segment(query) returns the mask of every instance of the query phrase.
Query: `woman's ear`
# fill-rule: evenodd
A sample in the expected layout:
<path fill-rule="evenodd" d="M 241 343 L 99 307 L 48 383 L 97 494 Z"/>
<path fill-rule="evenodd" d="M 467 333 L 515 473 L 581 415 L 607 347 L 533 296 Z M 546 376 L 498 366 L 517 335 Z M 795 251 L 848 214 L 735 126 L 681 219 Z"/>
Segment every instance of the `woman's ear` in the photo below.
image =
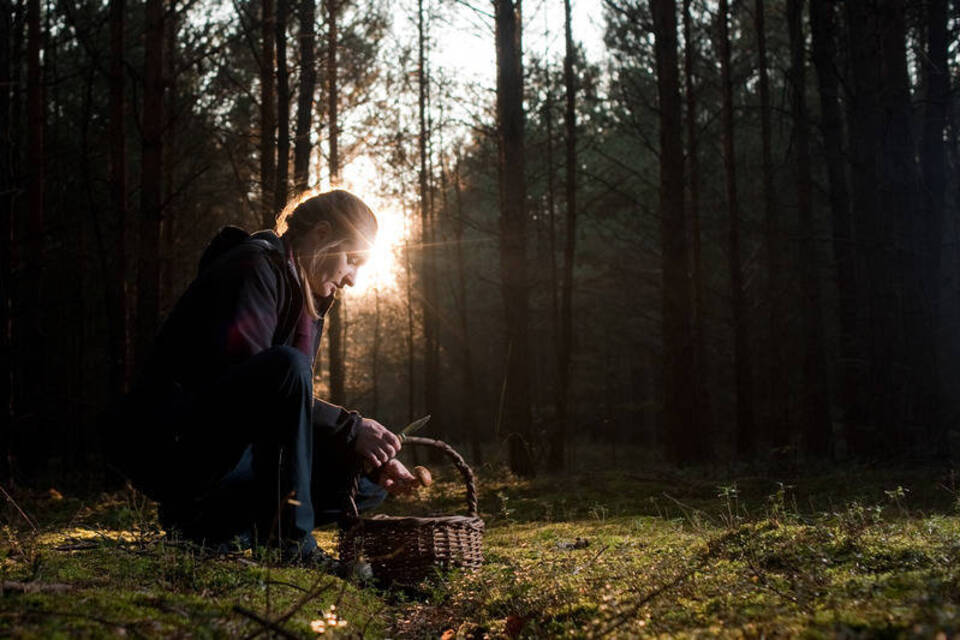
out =
<path fill-rule="evenodd" d="M 316 224 L 311 231 L 315 245 L 313 246 L 323 246 L 331 242 L 332 238 L 332 227 L 328 221 L 324 220 Z"/>

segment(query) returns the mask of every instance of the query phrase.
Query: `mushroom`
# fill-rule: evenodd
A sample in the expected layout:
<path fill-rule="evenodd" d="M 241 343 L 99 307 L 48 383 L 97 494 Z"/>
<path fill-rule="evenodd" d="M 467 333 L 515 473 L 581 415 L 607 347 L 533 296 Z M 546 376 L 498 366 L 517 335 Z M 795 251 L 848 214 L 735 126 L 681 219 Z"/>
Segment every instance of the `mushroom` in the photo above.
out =
<path fill-rule="evenodd" d="M 430 471 L 426 467 L 420 466 L 415 466 L 412 471 L 414 476 L 418 479 L 421 485 L 428 488 L 432 483 L 432 476 Z"/>

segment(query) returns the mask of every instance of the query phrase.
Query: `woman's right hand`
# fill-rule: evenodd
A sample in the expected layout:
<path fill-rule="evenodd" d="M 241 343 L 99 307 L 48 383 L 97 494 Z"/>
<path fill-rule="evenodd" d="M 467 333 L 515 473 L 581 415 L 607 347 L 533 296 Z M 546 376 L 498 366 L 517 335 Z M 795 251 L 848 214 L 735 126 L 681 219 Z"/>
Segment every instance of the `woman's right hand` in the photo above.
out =
<path fill-rule="evenodd" d="M 394 458 L 401 448 L 401 442 L 398 437 L 374 419 L 363 418 L 357 428 L 354 450 L 359 456 L 375 468 L 379 468 L 383 464 Z"/>

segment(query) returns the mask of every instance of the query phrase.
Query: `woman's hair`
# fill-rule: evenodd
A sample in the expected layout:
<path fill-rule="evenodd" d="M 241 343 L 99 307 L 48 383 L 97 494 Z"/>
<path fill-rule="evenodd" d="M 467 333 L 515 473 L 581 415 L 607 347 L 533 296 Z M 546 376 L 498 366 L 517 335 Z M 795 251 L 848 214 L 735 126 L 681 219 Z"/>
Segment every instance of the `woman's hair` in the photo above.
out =
<path fill-rule="evenodd" d="M 297 256 L 297 261 L 300 277 L 305 286 L 307 310 L 314 319 L 319 317 L 313 295 L 309 294 L 309 274 L 315 270 L 314 265 L 321 263 L 329 252 L 350 239 L 358 239 L 367 244 L 373 244 L 379 225 L 371 209 L 356 196 L 345 190 L 333 190 L 316 195 L 312 192 L 306 192 L 283 211 L 276 224 L 276 232 L 287 240 Z M 327 222 L 331 228 L 330 241 L 320 247 L 303 247 L 303 240 L 310 237 L 309 232 L 322 222 Z M 309 255 L 299 255 L 303 249 L 308 249 Z M 309 268 L 304 269 L 304 260 Z"/>
<path fill-rule="evenodd" d="M 360 198 L 345 190 L 338 189 L 314 195 L 308 191 L 291 204 L 281 213 L 276 226 L 276 232 L 286 238 L 294 247 L 298 247 L 302 239 L 318 224 L 325 221 L 330 224 L 332 231 L 332 243 L 323 249 L 328 250 L 352 238 L 359 238 L 371 244 L 377 232 L 378 224 L 374 213 Z"/>

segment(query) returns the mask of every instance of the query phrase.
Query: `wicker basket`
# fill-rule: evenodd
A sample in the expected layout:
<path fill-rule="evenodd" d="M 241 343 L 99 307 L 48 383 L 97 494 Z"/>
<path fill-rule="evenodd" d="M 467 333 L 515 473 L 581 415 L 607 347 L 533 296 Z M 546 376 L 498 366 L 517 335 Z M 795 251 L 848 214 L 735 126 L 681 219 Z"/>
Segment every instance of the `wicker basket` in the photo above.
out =
<path fill-rule="evenodd" d="M 359 518 L 354 498 L 350 496 L 340 530 L 339 551 L 341 560 L 350 563 L 362 558 L 370 563 L 374 577 L 383 582 L 412 586 L 435 574 L 437 570 L 453 568 L 477 569 L 483 561 L 482 546 L 484 523 L 479 517 L 475 477 L 471 469 L 457 452 L 444 442 L 420 437 L 406 437 L 403 443 L 438 448 L 449 457 L 460 472 L 466 486 L 467 512 L 466 516 L 404 517 L 379 515 L 368 518 Z"/>

